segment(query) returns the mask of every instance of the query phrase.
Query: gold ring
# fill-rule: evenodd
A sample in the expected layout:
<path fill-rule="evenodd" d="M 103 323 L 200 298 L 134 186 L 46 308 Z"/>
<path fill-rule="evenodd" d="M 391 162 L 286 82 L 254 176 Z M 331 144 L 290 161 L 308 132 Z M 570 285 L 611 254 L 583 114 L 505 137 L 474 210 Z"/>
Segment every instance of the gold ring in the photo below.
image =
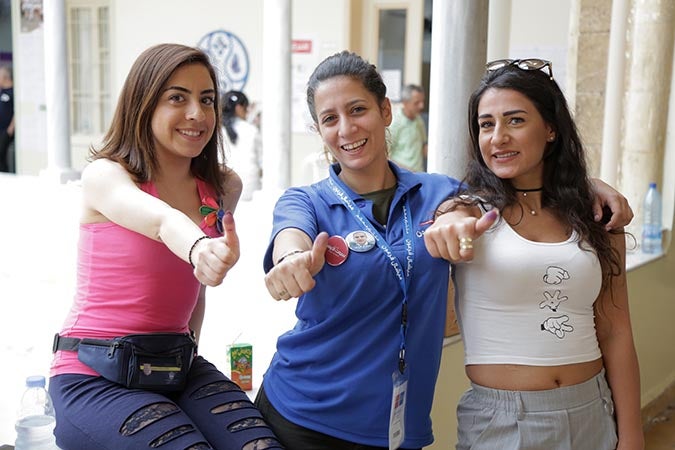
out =
<path fill-rule="evenodd" d="M 463 238 L 459 238 L 459 246 L 460 250 L 466 250 L 473 249 L 473 243 L 472 245 L 473 239 L 470 237 L 461 237 Z"/>
<path fill-rule="evenodd" d="M 280 291 L 279 294 L 280 297 L 284 297 L 288 295 L 288 292 L 284 290 L 282 291 Z"/>

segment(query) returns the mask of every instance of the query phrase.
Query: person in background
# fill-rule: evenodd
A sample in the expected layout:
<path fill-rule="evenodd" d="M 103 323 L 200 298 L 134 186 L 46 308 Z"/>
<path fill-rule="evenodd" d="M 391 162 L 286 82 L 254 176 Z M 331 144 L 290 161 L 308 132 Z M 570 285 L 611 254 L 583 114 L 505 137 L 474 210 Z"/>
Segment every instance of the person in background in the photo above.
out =
<path fill-rule="evenodd" d="M 12 172 L 14 171 L 10 164 L 10 147 L 14 140 L 14 130 L 15 126 L 14 115 L 14 105 L 13 82 L 12 71 L 10 67 L 6 65 L 0 65 L 0 172 Z"/>
<path fill-rule="evenodd" d="M 472 145 L 465 183 L 468 189 L 440 209 L 441 214 L 449 205 L 470 209 L 471 217 L 460 219 L 450 213 L 441 215 L 424 236 L 431 254 L 455 261 L 456 309 L 465 349 L 466 372 L 472 387 L 462 396 L 457 409 L 459 450 L 505 449 L 638 450 L 644 448 L 640 411 L 639 367 L 631 330 L 625 268 L 625 233 L 620 229 L 609 231 L 591 215 L 595 197 L 586 167 L 586 155 L 563 94 L 554 79 L 550 62 L 538 59 L 493 61 L 486 66 L 488 70 L 469 100 L 469 126 Z M 498 209 L 502 216 L 493 226 L 485 211 L 494 216 Z"/>
<path fill-rule="evenodd" d="M 184 386 L 172 391 L 127 386 L 107 373 L 98 372 L 99 360 L 84 362 L 86 338 L 104 342 L 110 360 L 119 352 L 111 339 L 136 334 L 139 341 L 160 333 L 189 336 L 191 329 L 198 340 L 205 309 L 205 285 L 218 286 L 239 258 L 239 244 L 232 215 L 240 195 L 241 181 L 233 171 L 222 169 L 217 157 L 221 149 L 218 84 L 207 55 L 198 49 L 176 44 L 161 44 L 145 50 L 133 64 L 121 92 L 113 121 L 100 149 L 92 149 L 92 161 L 82 173 L 83 204 L 78 255 L 78 283 L 74 303 L 56 340 L 49 389 L 55 405 L 57 445 L 65 450 L 116 448 L 207 449 L 282 448 L 244 392 L 201 356 L 177 359 L 175 363 L 188 368 Z M 142 374 L 161 376 L 164 372 L 161 363 L 141 363 Z M 163 350 L 157 348 L 152 357 L 160 360 Z M 132 372 L 138 371 L 130 358 Z M 165 366 L 168 372 L 177 368 Z"/>
<path fill-rule="evenodd" d="M 296 326 L 278 338 L 277 347 L 255 402 L 278 437 L 287 449 L 374 449 L 389 448 L 420 449 L 433 441 L 430 414 L 441 357 L 449 276 L 449 262 L 431 256 L 424 247 L 423 236 L 433 222 L 435 209 L 460 183 L 446 175 L 410 172 L 387 160 L 386 129 L 393 117 L 383 80 L 374 66 L 355 54 L 345 51 L 330 56 L 318 65 L 308 80 L 307 104 L 315 126 L 333 160 L 327 178 L 310 186 L 289 188 L 275 205 L 271 240 L 264 259 L 265 282 L 270 295 L 279 301 L 297 297 Z"/>
<path fill-rule="evenodd" d="M 403 88 L 401 96 L 401 105 L 394 109 L 392 124 L 389 127 L 391 141 L 390 148 L 390 159 L 401 167 L 414 172 L 424 171 L 427 152 L 427 135 L 425 125 L 420 115 L 424 109 L 425 95 L 421 86 L 410 84 Z"/>
<path fill-rule="evenodd" d="M 223 95 L 222 121 L 225 131 L 228 153 L 228 161 L 241 178 L 243 186 L 241 200 L 252 200 L 253 192 L 261 189 L 262 165 L 262 145 L 260 133 L 257 127 L 246 120 L 249 106 L 249 101 L 245 94 L 239 91 L 232 90 Z"/>

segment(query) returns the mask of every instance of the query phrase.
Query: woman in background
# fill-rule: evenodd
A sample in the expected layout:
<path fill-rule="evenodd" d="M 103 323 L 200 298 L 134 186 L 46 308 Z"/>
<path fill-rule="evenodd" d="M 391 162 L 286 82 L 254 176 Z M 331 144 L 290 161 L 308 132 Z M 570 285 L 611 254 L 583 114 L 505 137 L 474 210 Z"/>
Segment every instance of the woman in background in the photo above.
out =
<path fill-rule="evenodd" d="M 254 191 L 261 189 L 262 165 L 262 145 L 260 133 L 257 127 L 247 121 L 247 114 L 249 106 L 249 100 L 243 92 L 232 90 L 223 95 L 222 121 L 225 132 L 228 154 L 228 163 L 241 177 L 243 186 L 241 200 L 251 200 Z"/>

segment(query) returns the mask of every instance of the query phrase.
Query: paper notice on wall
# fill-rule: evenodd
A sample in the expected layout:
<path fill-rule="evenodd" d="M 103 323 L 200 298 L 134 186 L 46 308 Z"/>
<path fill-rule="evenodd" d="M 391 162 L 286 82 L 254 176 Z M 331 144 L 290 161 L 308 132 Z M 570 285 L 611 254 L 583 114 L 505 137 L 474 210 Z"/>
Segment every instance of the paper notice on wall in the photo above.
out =
<path fill-rule="evenodd" d="M 402 74 L 401 70 L 382 70 L 381 73 L 384 82 L 387 89 L 387 96 L 391 101 L 396 102 L 400 100 L 401 92 Z"/>
<path fill-rule="evenodd" d="M 309 113 L 306 101 L 306 93 L 307 83 L 311 74 L 318 64 L 315 40 L 304 38 L 302 39 L 293 39 L 293 49 L 291 57 L 291 81 L 292 85 L 291 98 L 291 127 L 293 133 L 311 133 L 313 122 Z"/>

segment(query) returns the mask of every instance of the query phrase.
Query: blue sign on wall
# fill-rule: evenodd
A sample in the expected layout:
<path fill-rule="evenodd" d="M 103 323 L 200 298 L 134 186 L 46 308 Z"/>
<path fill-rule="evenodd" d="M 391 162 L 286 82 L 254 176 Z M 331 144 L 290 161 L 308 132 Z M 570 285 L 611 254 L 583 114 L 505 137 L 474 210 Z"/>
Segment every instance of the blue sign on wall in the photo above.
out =
<path fill-rule="evenodd" d="M 249 73 L 249 60 L 247 51 L 243 43 L 237 36 L 230 32 L 223 30 L 217 30 L 207 34 L 198 42 L 197 46 L 208 54 L 212 63 L 218 72 L 219 88 L 220 92 L 224 93 L 230 90 L 236 90 L 243 91 L 247 81 Z"/>

